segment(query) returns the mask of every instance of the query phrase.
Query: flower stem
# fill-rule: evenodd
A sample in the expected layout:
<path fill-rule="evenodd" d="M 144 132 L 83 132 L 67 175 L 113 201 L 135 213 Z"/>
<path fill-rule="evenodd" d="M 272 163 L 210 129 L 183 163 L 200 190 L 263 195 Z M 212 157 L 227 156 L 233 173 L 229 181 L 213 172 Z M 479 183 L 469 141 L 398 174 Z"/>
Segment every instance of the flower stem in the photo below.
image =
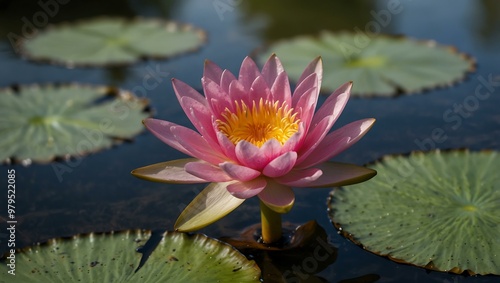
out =
<path fill-rule="evenodd" d="M 268 244 L 276 242 L 280 240 L 282 236 L 282 231 L 281 214 L 276 212 L 271 209 L 261 201 L 260 203 L 261 215 L 261 222 L 262 236 L 263 242 Z"/>

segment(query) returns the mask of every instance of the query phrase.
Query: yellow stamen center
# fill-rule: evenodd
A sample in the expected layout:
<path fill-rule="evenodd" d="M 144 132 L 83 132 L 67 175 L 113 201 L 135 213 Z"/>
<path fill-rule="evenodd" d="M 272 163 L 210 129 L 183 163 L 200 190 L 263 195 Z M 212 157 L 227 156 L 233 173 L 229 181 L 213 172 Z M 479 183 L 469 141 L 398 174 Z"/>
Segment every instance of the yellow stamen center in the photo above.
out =
<path fill-rule="evenodd" d="M 235 101 L 235 112 L 231 112 L 227 107 L 222 114 L 222 118 L 217 120 L 218 130 L 224 134 L 235 144 L 242 140 L 247 141 L 259 147 L 269 140 L 273 138 L 277 140 L 283 145 L 292 135 L 298 131 L 299 125 L 299 120 L 296 113 L 283 102 L 280 106 L 279 101 L 274 102 L 270 101 L 264 101 L 261 98 L 258 104 L 254 100 L 251 107 L 247 106 L 243 101 L 239 102 Z"/>

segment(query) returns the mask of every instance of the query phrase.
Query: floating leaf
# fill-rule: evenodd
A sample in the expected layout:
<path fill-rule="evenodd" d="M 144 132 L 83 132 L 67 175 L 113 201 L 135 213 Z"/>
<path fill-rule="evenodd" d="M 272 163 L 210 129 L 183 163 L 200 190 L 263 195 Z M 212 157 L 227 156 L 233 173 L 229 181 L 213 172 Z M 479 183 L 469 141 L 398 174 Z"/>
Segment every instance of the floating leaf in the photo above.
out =
<path fill-rule="evenodd" d="M 136 19 L 130 20 L 122 18 L 97 18 L 91 20 L 55 25 L 38 34 L 31 39 L 22 42 L 21 49 L 23 54 L 32 59 L 52 62 L 69 66 L 108 65 L 129 64 L 143 58 L 165 58 L 199 48 L 205 40 L 205 35 L 203 31 L 192 26 L 154 19 Z"/>
<path fill-rule="evenodd" d="M 167 232 L 142 266 L 141 255 L 136 249 L 144 245 L 152 234 L 138 230 L 117 233 L 99 234 L 92 234 L 81 236 L 75 236 L 71 239 L 54 239 L 45 244 L 27 248 L 15 254 L 15 276 L 10 276 L 6 273 L 10 270 L 8 258 L 0 267 L 4 276 L 0 279 L 1 283 L 32 282 L 140 282 L 144 283 L 157 282 L 259 282 L 260 270 L 254 262 L 248 260 L 234 248 L 222 242 L 200 235 L 191 236 L 181 233 Z"/>
<path fill-rule="evenodd" d="M 457 273 L 468 272 L 472 274 L 500 274 L 500 175 L 497 170 L 500 166 L 500 157 L 498 152 L 486 151 L 478 152 L 460 151 L 413 153 L 408 156 L 389 156 L 370 167 L 377 170 L 378 176 L 371 181 L 334 190 L 329 203 L 331 217 L 336 226 L 347 237 L 364 248 L 377 254 L 387 256 L 393 260 L 437 270 Z"/>
<path fill-rule="evenodd" d="M 20 162 L 30 160 L 37 162 L 49 162 L 56 157 L 79 156 L 109 147 L 124 139 L 130 139 L 144 129 L 140 121 L 150 115 L 145 110 L 148 101 L 139 99 L 128 92 L 106 87 L 95 87 L 76 85 L 52 86 L 54 85 L 35 86 L 22 86 L 17 89 L 0 89 L 0 160 L 5 161 L 11 158 Z"/>
<path fill-rule="evenodd" d="M 277 42 L 269 46 L 267 50 L 278 55 L 290 77 L 296 81 L 300 77 L 303 67 L 315 57 L 322 56 L 324 69 L 322 85 L 325 91 L 331 92 L 344 83 L 350 81 L 354 82 L 352 94 L 358 96 L 392 96 L 401 92 L 408 93 L 436 87 L 449 85 L 463 78 L 467 72 L 474 70 L 474 61 L 466 55 L 459 53 L 452 47 L 438 45 L 433 41 L 417 41 L 402 37 L 377 36 L 371 37 L 361 34 L 323 32 L 318 38 L 306 36 L 299 37 Z M 266 53 L 260 55 L 259 59 L 262 63 L 270 56 Z"/>

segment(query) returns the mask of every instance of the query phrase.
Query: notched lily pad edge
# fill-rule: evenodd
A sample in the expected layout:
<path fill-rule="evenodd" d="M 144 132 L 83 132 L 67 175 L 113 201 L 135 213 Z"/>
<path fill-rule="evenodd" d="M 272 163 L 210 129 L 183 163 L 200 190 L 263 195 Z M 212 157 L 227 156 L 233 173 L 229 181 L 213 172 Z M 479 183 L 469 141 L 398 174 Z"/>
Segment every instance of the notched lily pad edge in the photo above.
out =
<path fill-rule="evenodd" d="M 362 165 L 364 167 L 368 167 L 383 162 L 387 159 L 391 159 L 397 157 L 408 157 L 412 155 L 418 155 L 432 153 L 443 153 L 458 152 L 481 153 L 487 153 L 498 152 L 498 150 L 494 149 L 485 148 L 481 149 L 473 149 L 465 147 L 458 147 L 456 148 L 438 148 L 431 150 L 412 150 L 407 152 L 397 153 L 392 153 L 383 155 L 373 160 Z"/>
<path fill-rule="evenodd" d="M 160 232 L 162 238 L 158 239 L 152 239 L 155 232 L 151 230 L 138 228 L 136 229 L 132 229 L 116 231 L 82 233 L 71 236 L 58 237 L 49 239 L 43 242 L 39 242 L 35 244 L 20 248 L 15 248 L 16 255 L 33 251 L 33 249 L 40 248 L 59 243 L 65 241 L 69 241 L 97 236 L 116 236 L 114 235 L 136 236 L 133 240 L 137 245 L 136 253 L 141 254 L 140 258 L 137 262 L 136 271 L 143 267 L 149 259 L 150 255 L 157 247 L 164 238 L 171 236 L 179 235 L 195 241 L 199 241 L 203 240 L 210 241 L 222 246 L 226 246 L 234 252 L 232 256 L 238 259 L 238 264 L 248 263 L 256 271 L 261 272 L 260 268 L 254 260 L 248 258 L 240 251 L 235 247 L 224 241 L 214 238 L 202 233 L 186 233 L 175 231 L 168 231 Z M 0 258 L 0 262 L 6 261 L 8 256 L 11 255 L 10 250 L 7 250 Z M 146 250 L 142 250 L 146 246 L 150 245 Z M 233 270 L 233 272 L 240 271 L 242 267 L 237 270 Z M 148 243 L 151 239 L 155 243 Z"/>
<path fill-rule="evenodd" d="M 477 69 L 477 61 L 472 55 L 464 52 L 460 52 L 456 46 L 440 44 L 436 41 L 431 39 L 418 39 L 401 34 L 382 34 L 382 33 L 375 36 L 389 39 L 406 40 L 414 42 L 421 45 L 424 45 L 430 48 L 441 48 L 449 50 L 449 52 L 456 55 L 469 63 L 469 69 L 461 76 L 450 82 L 428 86 L 409 92 L 405 92 L 404 90 L 390 82 L 385 81 L 390 85 L 395 87 L 396 91 L 388 95 L 383 95 L 375 93 L 364 93 L 351 95 L 351 98 L 364 99 L 376 99 L 397 98 L 404 95 L 427 94 L 435 90 L 448 88 L 465 81 L 469 78 L 468 75 L 474 73 Z M 355 33 L 346 30 L 334 31 L 324 30 L 315 35 L 299 35 L 292 38 L 278 40 L 268 43 L 264 46 L 254 49 L 251 53 L 251 57 L 257 58 L 268 53 L 270 54 L 274 53 L 269 48 L 272 44 L 280 42 L 288 42 L 305 39 L 311 39 L 318 41 L 323 33 L 330 33 L 334 35 L 355 35 Z M 320 95 L 329 95 L 335 90 L 328 91 L 322 86 L 320 91 Z M 354 80 L 353 87 L 355 89 L 356 82 Z M 275 55 L 279 57 L 279 53 Z M 310 58 L 311 60 L 315 58 Z"/>
<path fill-rule="evenodd" d="M 57 23 L 50 23 L 46 28 L 36 30 L 29 38 L 23 37 L 16 39 L 12 45 L 15 53 L 19 55 L 23 58 L 32 62 L 42 64 L 46 64 L 65 67 L 70 69 L 77 68 L 90 68 L 113 67 L 126 67 L 143 61 L 154 60 L 168 60 L 189 53 L 198 51 L 206 44 L 208 36 L 206 31 L 191 24 L 170 20 L 166 20 L 155 18 L 136 16 L 134 17 L 99 16 L 91 18 L 83 19 L 73 21 L 64 21 Z M 58 29 L 60 25 L 68 26 L 72 26 L 100 20 L 113 20 L 116 19 L 123 19 L 127 23 L 132 23 L 138 21 L 148 21 L 157 22 L 163 25 L 165 29 L 173 28 L 177 28 L 182 31 L 195 31 L 200 39 L 200 44 L 196 47 L 192 48 L 170 55 L 160 56 L 162 55 L 154 55 L 140 56 L 137 60 L 129 62 L 95 63 L 74 63 L 61 60 L 55 60 L 50 58 L 33 56 L 26 50 L 24 46 L 26 42 L 40 35 L 50 31 Z"/>
<path fill-rule="evenodd" d="M 68 241 L 96 236 L 102 236 L 125 235 L 141 235 L 147 237 L 151 236 L 152 232 L 151 230 L 143 229 L 131 229 L 127 230 L 116 231 L 98 232 L 93 232 L 76 234 L 71 236 L 66 236 L 51 238 L 47 240 L 42 242 L 38 242 L 27 246 L 15 249 L 16 255 L 22 253 L 31 252 L 35 248 L 40 248 L 54 244 L 64 241 Z M 0 261 L 4 261 L 10 255 L 10 251 L 7 250 L 0 258 Z M 137 244 L 144 241 L 143 245 L 147 242 L 140 238 L 135 238 L 134 240 Z"/>
<path fill-rule="evenodd" d="M 105 90 L 104 92 L 103 98 L 112 98 L 114 97 L 123 99 L 125 101 L 138 101 L 142 106 L 142 112 L 148 114 L 148 117 L 152 117 L 154 113 L 149 103 L 150 103 L 149 99 L 137 97 L 130 91 L 110 86 L 105 86 L 88 84 L 84 84 L 76 82 L 71 82 L 69 83 L 58 83 L 36 84 L 29 84 L 25 85 L 13 84 L 11 86 L 0 88 L 0 96 L 2 92 L 12 92 L 13 95 L 18 95 L 20 88 L 29 88 L 33 89 L 40 88 L 59 88 L 66 87 L 87 88 L 99 90 Z M 126 142 L 133 142 L 135 138 L 124 138 L 109 136 L 113 141 L 111 146 L 102 148 L 89 152 L 80 152 L 76 155 L 66 154 L 62 156 L 53 156 L 46 160 L 41 161 L 41 160 L 34 161 L 30 158 L 26 159 L 18 159 L 14 157 L 10 157 L 0 161 L 0 165 L 9 165 L 20 164 L 26 167 L 31 165 L 32 163 L 43 164 L 47 164 L 55 162 L 63 162 L 71 160 L 71 158 L 80 158 L 112 148 Z M 134 136 L 137 136 L 145 132 L 145 128 L 144 128 Z"/>
<path fill-rule="evenodd" d="M 333 220 L 333 214 L 332 210 L 329 206 L 336 191 L 343 187 L 335 187 L 329 194 L 326 201 L 328 218 L 339 234 L 364 250 L 381 257 L 385 258 L 394 262 L 412 266 L 419 268 L 445 273 L 462 275 L 465 276 L 476 276 L 479 275 L 470 270 L 463 270 L 457 267 L 455 267 L 447 271 L 440 270 L 435 267 L 432 261 L 423 266 L 417 265 L 392 256 L 388 254 L 383 254 L 367 249 L 356 237 L 356 236 L 343 229 L 341 224 Z M 417 151 L 419 150 L 411 151 L 406 153 L 392 154 L 385 155 L 379 158 L 365 164 L 364 166 L 368 167 L 375 164 L 383 162 L 388 159 L 399 157 L 407 157 L 412 155 L 441 152 L 469 152 L 486 153 L 497 152 L 496 150 L 492 149 L 471 150 L 468 148 L 447 148 L 445 149 L 438 149 L 427 151 Z M 483 277 L 499 277 L 495 274 L 478 274 Z"/>

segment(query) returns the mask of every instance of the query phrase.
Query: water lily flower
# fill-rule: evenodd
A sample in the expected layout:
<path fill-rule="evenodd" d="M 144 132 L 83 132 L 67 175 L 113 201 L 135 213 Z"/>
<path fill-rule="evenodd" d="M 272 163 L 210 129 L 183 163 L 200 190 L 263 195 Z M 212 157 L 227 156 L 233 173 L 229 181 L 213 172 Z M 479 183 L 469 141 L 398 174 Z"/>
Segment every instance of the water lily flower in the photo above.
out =
<path fill-rule="evenodd" d="M 172 80 L 173 88 L 182 108 L 196 129 L 192 129 L 167 121 L 150 118 L 143 121 L 148 130 L 165 143 L 191 157 L 147 166 L 132 171 L 133 175 L 147 180 L 170 183 L 210 183 L 183 211 L 174 225 L 177 231 L 192 231 L 202 228 L 220 219 L 235 209 L 247 199 L 255 196 L 260 199 L 263 237 L 265 242 L 274 242 L 281 237 L 281 214 L 289 211 L 296 200 L 292 187 L 310 188 L 340 186 L 362 182 L 374 176 L 376 172 L 370 169 L 350 164 L 336 163 L 328 160 L 356 143 L 371 127 L 376 120 L 372 118 L 355 121 L 334 131 L 330 131 L 343 110 L 349 98 L 352 82 L 348 82 L 341 86 L 328 97 L 315 113 L 322 77 L 322 62 L 319 56 L 305 68 L 292 94 L 287 74 L 277 56 L 273 54 L 260 71 L 253 60 L 248 57 L 243 60 L 237 79 L 229 70 L 223 70 L 212 62 L 206 60 L 202 80 L 204 96 L 188 85 L 176 79 Z"/>

